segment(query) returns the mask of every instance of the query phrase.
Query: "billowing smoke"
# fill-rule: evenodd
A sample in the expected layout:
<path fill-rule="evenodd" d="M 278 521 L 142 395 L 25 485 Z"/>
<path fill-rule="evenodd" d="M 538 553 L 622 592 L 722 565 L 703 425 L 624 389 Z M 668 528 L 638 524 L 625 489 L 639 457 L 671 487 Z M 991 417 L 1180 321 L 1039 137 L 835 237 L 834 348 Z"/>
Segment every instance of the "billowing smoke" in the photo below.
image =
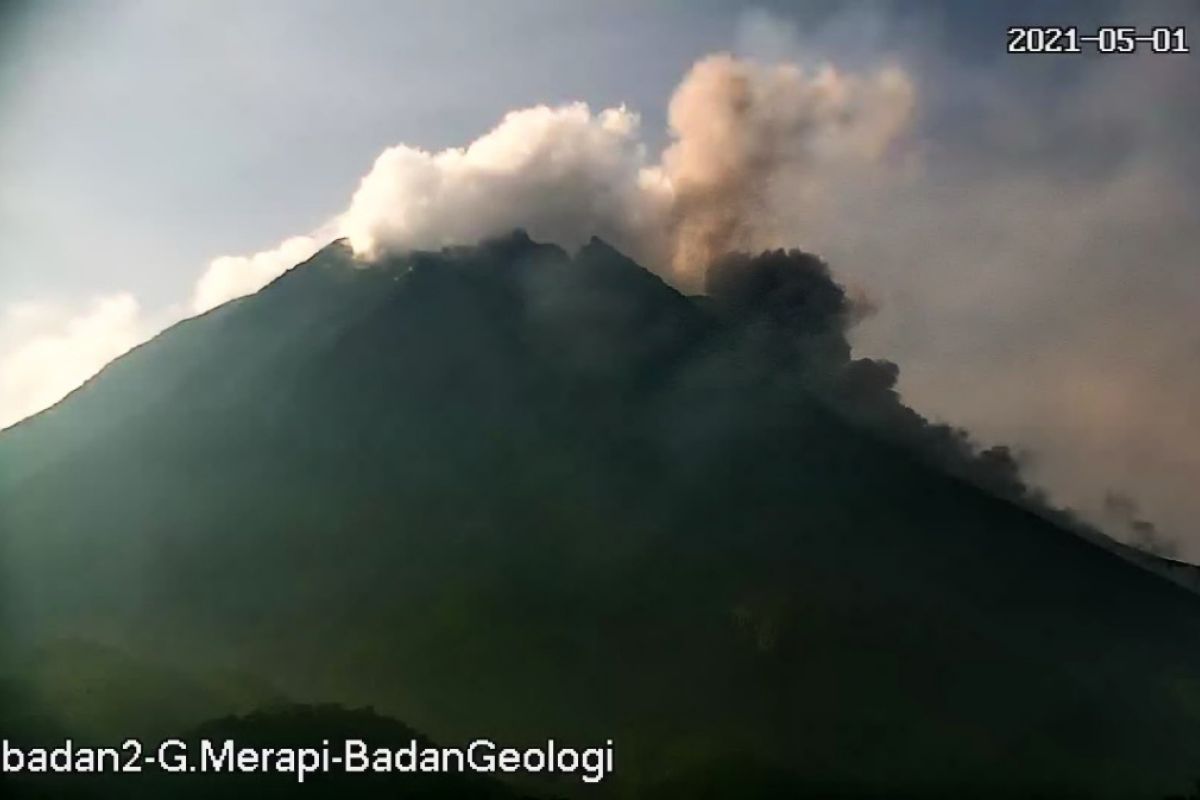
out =
<path fill-rule="evenodd" d="M 596 234 L 690 290 L 700 290 L 705 267 L 714 258 L 735 248 L 756 249 L 791 242 L 797 206 L 825 191 L 826 184 L 885 156 L 906 130 L 914 102 L 913 82 L 898 67 L 866 74 L 845 74 L 828 65 L 809 72 L 793 65 L 769 66 L 716 54 L 697 63 L 676 90 L 669 107 L 670 143 L 659 160 L 651 160 L 641 139 L 639 115 L 623 107 L 594 112 L 584 103 L 512 111 L 492 130 L 465 147 L 432 152 L 401 144 L 384 150 L 362 181 L 347 209 L 320 232 L 290 239 L 276 248 L 247 257 L 224 257 L 213 262 L 197 288 L 192 307 L 198 312 L 258 289 L 332 238 L 348 237 L 356 253 L 368 260 L 385 252 L 468 244 L 521 227 L 534 238 L 575 249 Z"/>
<path fill-rule="evenodd" d="M 468 244 L 524 226 L 534 238 L 576 248 L 594 235 L 610 238 L 631 249 L 653 227 L 654 199 L 643 187 L 644 149 L 637 140 L 639 117 L 623 108 L 609 108 L 595 115 L 584 103 L 553 108 L 543 106 L 511 112 L 492 130 L 466 147 L 431 153 L 404 145 L 389 148 L 380 155 L 354 195 L 349 208 L 339 219 L 339 227 L 358 253 L 372 258 L 384 251 L 437 248 L 445 245 Z"/>
<path fill-rule="evenodd" d="M 1109 491 L 1104 494 L 1103 507 L 1109 523 L 1125 530 L 1125 535 L 1134 545 L 1143 550 L 1158 555 L 1172 558 L 1178 555 L 1176 545 L 1162 536 L 1154 524 L 1143 517 L 1139 503 L 1128 495 L 1114 491 Z"/>
<path fill-rule="evenodd" d="M 1195 268 L 1200 215 L 1200 152 L 1186 132 L 1200 116 L 1193 61 L 1143 54 L 1122 61 L 1064 61 L 1061 75 L 1032 62 L 962 59 L 935 29 L 880 7 L 855 6 L 856 12 L 836 15 L 837 29 L 803 29 L 761 14 L 743 36 L 741 51 L 775 59 L 803 59 L 818 51 L 838 54 L 839 64 L 890 52 L 919 79 L 921 105 L 900 157 L 886 157 L 853 179 L 825 182 L 830 191 L 795 215 L 796 242 L 830 260 L 840 280 L 867 287 L 880 311 L 853 331 L 854 351 L 902 364 L 895 391 L 924 415 L 965 427 L 987 442 L 1009 442 L 1022 454 L 1023 472 L 1055 498 L 1121 539 L 1144 540 L 1105 505 L 1105 489 L 1115 486 L 1139 499 L 1138 519 L 1155 524 L 1158 541 L 1173 540 L 1187 560 L 1200 560 L 1199 505 L 1192 489 L 1200 476 L 1200 372 L 1180 366 L 1194 363 L 1200 346 L 1200 272 Z M 1180 25 L 1197 21 L 1196 4 L 1120 4 L 1109 10 L 1131 26 L 1170 16 Z"/>
<path fill-rule="evenodd" d="M 825 191 L 830 178 L 843 179 L 857 167 L 877 162 L 906 130 L 914 106 L 914 88 L 907 74 L 895 67 L 864 75 L 844 74 L 827 65 L 810 73 L 794 65 L 765 66 L 720 55 L 699 61 L 675 93 L 668 109 L 673 142 L 664 154 L 660 174 L 669 198 L 670 255 L 673 272 L 689 283 L 701 275 L 712 259 L 735 249 L 754 250 L 795 243 L 795 214 L 782 215 Z"/>
<path fill-rule="evenodd" d="M 1066 524 L 1075 525 L 1073 518 L 1052 507 L 1043 494 L 1023 481 L 1018 457 L 1006 446 L 980 447 L 964 429 L 931 421 L 903 403 L 896 389 L 900 369 L 890 361 L 853 357 L 849 334 L 863 314 L 855 298 L 834 280 L 827 265 L 816 256 L 797 250 L 778 249 L 751 256 L 735 252 L 716 259 L 706 273 L 706 293 L 712 305 L 734 329 L 743 328 L 756 332 L 748 348 L 736 355 L 741 370 L 758 363 L 763 371 L 778 377 L 791 372 L 802 376 L 803 390 L 824 398 L 833 410 L 936 466 L 991 492 Z M 1150 524 L 1136 519 L 1136 506 L 1126 499 L 1130 509 L 1123 522 L 1148 542 L 1154 532 Z"/>

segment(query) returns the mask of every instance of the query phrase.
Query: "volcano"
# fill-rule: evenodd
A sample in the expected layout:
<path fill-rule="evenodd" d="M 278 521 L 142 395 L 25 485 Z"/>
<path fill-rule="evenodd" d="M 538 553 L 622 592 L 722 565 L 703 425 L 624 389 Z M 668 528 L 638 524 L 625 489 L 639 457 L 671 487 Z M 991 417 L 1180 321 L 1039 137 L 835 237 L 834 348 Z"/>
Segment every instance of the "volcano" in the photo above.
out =
<path fill-rule="evenodd" d="M 387 256 L 364 266 L 338 241 L 259 292 L 178 325 L 115 362 L 57 406 L 0 434 L 0 530 L 6 726 L 34 725 L 98 739 L 165 734 L 278 700 L 370 706 L 439 741 L 616 743 L 616 771 L 607 790 L 642 797 L 865 796 L 1161 797 L 1200 776 L 1200 597 L 1103 542 L 1024 485 L 1006 449 L 976 450 L 961 432 L 927 422 L 897 398 L 893 364 L 854 358 L 845 334 L 859 312 L 817 257 L 791 250 L 725 258 L 710 268 L 705 296 L 686 297 L 597 238 L 573 255 L 519 233 L 476 246 Z M 549 790 L 573 796 L 596 788 L 556 782 Z"/>

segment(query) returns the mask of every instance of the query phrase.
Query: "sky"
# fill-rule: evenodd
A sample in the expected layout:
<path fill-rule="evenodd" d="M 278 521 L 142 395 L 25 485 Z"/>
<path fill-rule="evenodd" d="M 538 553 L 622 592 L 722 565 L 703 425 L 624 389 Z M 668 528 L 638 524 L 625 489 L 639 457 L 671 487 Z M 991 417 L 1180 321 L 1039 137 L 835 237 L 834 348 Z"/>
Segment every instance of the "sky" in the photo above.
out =
<path fill-rule="evenodd" d="M 121 0 L 0 4 L 0 428 L 54 402 L 106 362 L 179 318 L 229 298 L 224 284 L 248 275 L 247 292 L 318 245 L 335 217 L 361 207 L 364 176 L 388 182 L 380 155 L 401 144 L 433 153 L 479 140 L 515 109 L 586 102 L 590 114 L 624 107 L 637 130 L 618 133 L 652 167 L 679 136 L 670 108 L 697 62 L 720 51 L 764 65 L 796 64 L 818 87 L 823 66 L 837 69 L 840 112 L 885 125 L 866 105 L 896 109 L 868 159 L 831 146 L 801 165 L 788 163 L 771 183 L 771 234 L 752 243 L 805 247 L 827 258 L 836 276 L 876 308 L 854 333 L 857 353 L 898 362 L 904 399 L 930 418 L 965 426 L 984 443 L 1009 443 L 1021 453 L 1032 480 L 1118 537 L 1130 538 L 1134 519 L 1147 519 L 1190 560 L 1200 560 L 1200 361 L 1200 148 L 1200 63 L 1195 55 L 1015 55 L 1004 52 L 1007 28 L 1014 24 L 1185 25 L 1200 38 L 1200 7 L 1188 2 L 790 3 L 315 2 L 311 0 L 185 3 Z M 869 91 L 887 69 L 905 91 Z"/>

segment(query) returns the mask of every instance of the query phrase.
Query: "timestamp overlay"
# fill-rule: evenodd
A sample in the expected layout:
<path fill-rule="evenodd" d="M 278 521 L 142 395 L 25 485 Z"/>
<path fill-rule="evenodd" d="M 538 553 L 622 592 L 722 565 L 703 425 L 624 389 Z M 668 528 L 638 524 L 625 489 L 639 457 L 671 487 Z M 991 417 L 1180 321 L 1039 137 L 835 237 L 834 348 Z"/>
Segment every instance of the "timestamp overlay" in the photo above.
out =
<path fill-rule="evenodd" d="M 1160 54 L 1190 54 L 1188 34 L 1185 26 L 1102 26 L 1092 29 L 1070 26 L 1031 25 L 1027 26 L 1012 26 L 1007 29 L 1007 52 L 1012 53 L 1035 54 L 1063 54 L 1091 52 L 1105 54 L 1130 54 L 1140 52 L 1150 52 Z"/>

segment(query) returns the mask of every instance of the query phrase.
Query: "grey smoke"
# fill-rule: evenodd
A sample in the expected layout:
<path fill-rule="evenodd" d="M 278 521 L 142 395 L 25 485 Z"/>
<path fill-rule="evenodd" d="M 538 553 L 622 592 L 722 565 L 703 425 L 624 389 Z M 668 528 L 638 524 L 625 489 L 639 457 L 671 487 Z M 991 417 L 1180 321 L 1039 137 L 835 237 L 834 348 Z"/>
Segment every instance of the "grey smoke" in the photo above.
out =
<path fill-rule="evenodd" d="M 1184 559 L 1200 557 L 1200 504 L 1193 490 L 1200 479 L 1200 316 L 1200 274 L 1196 261 L 1200 219 L 1200 151 L 1188 131 L 1200 122 L 1194 58 L 1141 55 L 1125 59 L 1027 60 L 979 55 L 978 63 L 939 54 L 963 46 L 880 6 L 857 8 L 872 24 L 838 25 L 837 50 L 872 58 L 884 52 L 903 66 L 918 88 L 918 111 L 898 150 L 856 174 L 829 181 L 815 203 L 798 196 L 790 205 L 783 186 L 776 207 L 797 245 L 827 257 L 841 282 L 866 288 L 878 310 L 850 333 L 856 354 L 899 363 L 894 391 L 925 416 L 968 429 L 983 442 L 1008 443 L 1030 481 L 1118 538 L 1133 542 L 1145 536 L 1105 511 L 1104 491 L 1111 486 L 1139 499 L 1139 520 L 1154 522 L 1156 542 L 1172 541 Z M 743 36 L 742 52 L 812 60 L 828 53 L 821 36 L 759 17 Z M 1124 25 L 1200 23 L 1195 5 L 1163 4 L 1108 9 Z M 870 41 L 854 47 L 856 28 Z"/>

